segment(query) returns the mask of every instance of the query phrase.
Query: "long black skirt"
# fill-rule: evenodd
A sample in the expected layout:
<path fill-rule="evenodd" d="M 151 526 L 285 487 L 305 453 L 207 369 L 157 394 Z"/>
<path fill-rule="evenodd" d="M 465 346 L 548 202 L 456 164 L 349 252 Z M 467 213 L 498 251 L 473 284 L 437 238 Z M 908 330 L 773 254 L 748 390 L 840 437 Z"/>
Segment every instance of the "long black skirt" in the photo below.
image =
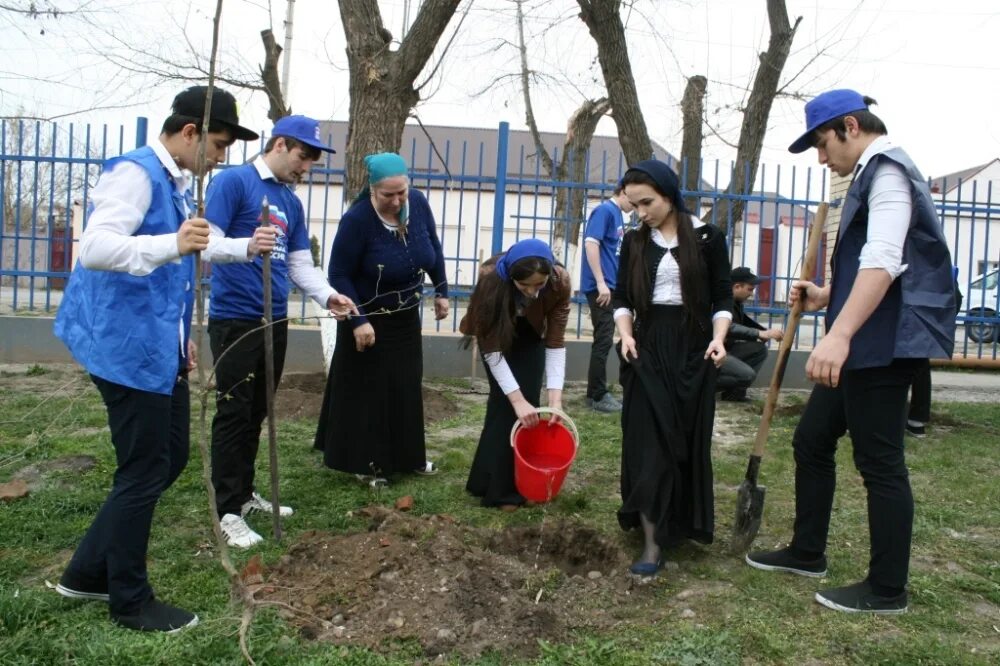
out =
<path fill-rule="evenodd" d="M 688 538 L 707 544 L 712 542 L 714 530 L 713 478 L 710 453 L 715 407 L 714 391 L 717 372 L 712 362 L 703 358 L 711 337 L 708 331 L 694 336 L 685 324 L 682 306 L 651 305 L 637 334 L 638 358 L 629 363 L 621 359 L 620 377 L 623 386 L 621 491 L 623 503 L 618 515 L 620 526 L 626 530 L 641 527 L 640 514 L 645 515 L 655 526 L 655 540 L 662 549 Z"/>
<path fill-rule="evenodd" d="M 481 499 L 482 506 L 521 505 L 525 500 L 515 487 L 513 452 L 510 443 L 510 432 L 516 420 L 516 414 L 511 404 L 483 360 L 490 387 L 484 424 L 466 486 L 468 492 Z M 524 317 L 518 317 L 516 333 L 511 349 L 504 356 L 526 400 L 538 408 L 545 362 L 544 343 Z"/>
<path fill-rule="evenodd" d="M 338 322 L 336 345 L 325 391 L 314 447 L 324 452 L 324 463 L 330 468 L 349 473 L 382 476 L 424 468 L 426 455 L 422 397 L 422 347 L 420 319 L 416 308 L 389 313 L 372 316 L 368 319 L 375 331 L 375 345 L 362 352 L 356 350 L 352 327 L 349 321 Z"/>

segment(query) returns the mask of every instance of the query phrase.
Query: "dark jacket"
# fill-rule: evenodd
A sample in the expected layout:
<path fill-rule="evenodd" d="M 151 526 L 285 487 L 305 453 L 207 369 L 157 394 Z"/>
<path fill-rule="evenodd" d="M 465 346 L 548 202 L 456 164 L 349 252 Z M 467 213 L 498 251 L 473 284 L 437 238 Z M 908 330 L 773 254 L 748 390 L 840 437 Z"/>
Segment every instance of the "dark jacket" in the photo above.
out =
<path fill-rule="evenodd" d="M 702 265 L 707 280 L 706 291 L 709 301 L 699 305 L 694 313 L 697 328 L 709 338 L 712 334 L 712 314 L 721 311 L 733 311 L 733 300 L 730 274 L 731 268 L 724 233 L 710 223 L 693 229 L 701 251 Z M 628 308 L 635 313 L 637 309 L 630 296 L 628 268 L 633 247 L 638 241 L 638 230 L 628 231 L 623 241 L 616 287 L 612 296 L 613 309 Z M 644 257 L 650 289 L 646 296 L 646 307 L 651 303 L 656 271 L 661 260 L 668 250 L 651 241 L 646 245 Z M 637 318 L 633 327 L 638 333 L 642 322 Z"/>
<path fill-rule="evenodd" d="M 736 342 L 749 341 L 759 341 L 759 331 L 765 330 L 765 327 L 746 314 L 743 304 L 734 300 L 733 309 L 733 320 L 726 337 L 725 344 L 728 346 Z"/>
<path fill-rule="evenodd" d="M 566 328 L 570 311 L 569 303 L 571 292 L 570 276 L 565 268 L 557 264 L 555 268 L 555 275 L 541 291 L 538 297 L 527 304 L 524 309 L 524 317 L 543 340 L 546 348 L 563 348 Z M 459 324 L 459 331 L 466 335 L 476 335 L 471 323 L 478 309 L 486 305 L 477 296 L 480 292 L 474 291 L 470 299 L 467 312 Z M 501 352 L 499 340 L 488 334 L 477 336 L 479 347 L 483 353 Z M 496 262 L 502 255 L 497 255 L 483 262 L 479 272 L 480 278 L 494 271 Z"/>
<path fill-rule="evenodd" d="M 849 188 L 841 217 L 841 225 L 831 262 L 832 270 L 831 292 L 826 318 L 828 331 L 844 306 L 859 271 L 859 254 L 867 241 L 868 195 L 878 165 L 885 161 L 894 162 L 903 168 L 910 183 L 913 206 L 911 220 L 903 248 L 903 263 L 909 266 L 891 285 L 882 300 L 852 339 L 845 369 L 888 366 L 895 358 L 951 358 L 954 345 L 956 302 L 952 260 L 926 181 L 905 152 L 899 148 L 892 148 L 873 157 Z"/>

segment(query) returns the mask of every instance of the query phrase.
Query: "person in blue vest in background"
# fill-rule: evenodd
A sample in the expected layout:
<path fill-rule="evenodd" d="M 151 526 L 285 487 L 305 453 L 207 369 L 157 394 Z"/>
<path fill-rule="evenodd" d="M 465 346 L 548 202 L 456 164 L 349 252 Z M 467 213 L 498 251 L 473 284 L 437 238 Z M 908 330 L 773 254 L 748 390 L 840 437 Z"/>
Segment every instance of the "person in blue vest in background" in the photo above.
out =
<path fill-rule="evenodd" d="M 194 254 L 211 246 L 208 220 L 191 217 L 193 203 L 189 190 L 190 173 L 203 175 L 225 158 L 226 149 L 237 140 L 256 140 L 259 135 L 239 125 L 235 97 L 220 89 L 214 89 L 207 135 L 201 133 L 208 87 L 189 88 L 177 95 L 158 139 L 146 146 L 107 161 L 92 195 L 87 225 L 80 242 L 79 260 L 72 273 L 55 321 L 55 333 L 89 374 L 105 402 L 117 464 L 112 488 L 65 570 L 55 590 L 68 598 L 107 601 L 113 622 L 130 629 L 171 633 L 198 623 L 196 614 L 159 601 L 147 579 L 146 556 L 154 509 L 159 498 L 186 466 L 189 452 L 190 396 L 186 373 L 195 365 L 195 352 L 189 338 L 194 298 Z M 251 253 L 273 249 L 273 232 L 263 230 L 249 242 Z M 200 144 L 205 143 L 205 163 L 199 168 L 198 153 Z"/>
<path fill-rule="evenodd" d="M 826 333 L 809 356 L 805 372 L 816 383 L 794 434 L 796 513 L 792 543 L 782 550 L 747 554 L 746 562 L 755 568 L 821 578 L 827 574 L 826 546 L 834 495 L 837 439 L 850 432 L 854 462 L 862 476 L 868 497 L 870 556 L 867 578 L 857 583 L 818 591 L 814 598 L 824 606 L 841 612 L 889 614 L 905 613 L 908 605 L 907 586 L 914 504 L 903 450 L 908 390 L 915 373 L 931 358 L 950 358 L 954 344 L 956 306 L 951 258 L 925 179 L 905 152 L 888 141 L 885 124 L 868 109 L 875 101 L 850 89 L 825 92 L 805 104 L 806 132 L 788 148 L 794 154 L 815 147 L 820 162 L 841 177 L 853 176 L 841 213 L 838 236 L 831 259 L 832 279 L 824 288 L 807 281 L 794 281 L 789 302 L 802 298 L 806 311 L 826 308 Z"/>
<path fill-rule="evenodd" d="M 624 193 L 622 186 L 619 182 L 613 190 L 613 196 L 595 207 L 588 220 L 584 236 L 585 257 L 581 264 L 581 278 L 580 289 L 587 297 L 593 330 L 593 339 L 589 364 L 586 398 L 589 406 L 596 411 L 606 413 L 621 412 L 622 404 L 609 390 L 607 384 L 607 358 L 613 343 L 615 327 L 611 305 L 611 295 L 616 285 L 619 258 L 624 231 L 623 215 L 633 212 L 633 206 Z"/>
<path fill-rule="evenodd" d="M 215 367 L 217 392 L 216 411 L 212 424 L 212 477 L 221 529 L 231 547 L 249 548 L 264 539 L 246 523 L 245 516 L 252 512 L 270 513 L 277 509 L 254 489 L 255 465 L 263 422 L 267 415 L 264 328 L 263 257 L 255 256 L 252 260 L 213 267 L 208 330 Z M 269 222 L 277 232 L 274 249 L 270 252 L 272 293 L 274 389 L 281 379 L 287 346 L 289 289 L 292 283 L 321 306 L 343 319 L 354 306 L 349 298 L 337 293 L 313 262 L 308 227 L 303 205 L 292 189 L 324 153 L 336 152 L 321 140 L 318 120 L 295 114 L 278 119 L 262 153 L 252 162 L 225 170 L 214 177 L 207 190 L 205 216 L 221 242 L 245 247 L 261 223 L 263 199 L 267 198 Z M 292 507 L 277 507 L 281 516 L 292 516 Z"/>

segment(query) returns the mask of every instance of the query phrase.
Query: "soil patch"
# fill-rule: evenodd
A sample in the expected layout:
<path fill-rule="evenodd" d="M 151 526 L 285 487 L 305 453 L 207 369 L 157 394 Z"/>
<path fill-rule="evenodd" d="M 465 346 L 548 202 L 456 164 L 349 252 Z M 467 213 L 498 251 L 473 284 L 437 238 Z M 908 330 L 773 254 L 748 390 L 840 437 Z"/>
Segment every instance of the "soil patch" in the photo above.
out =
<path fill-rule="evenodd" d="M 30 491 L 34 492 L 46 485 L 51 481 L 50 477 L 66 472 L 64 479 L 59 480 L 59 485 L 65 487 L 69 486 L 84 473 L 93 468 L 97 461 L 93 456 L 85 455 L 71 455 L 50 460 L 46 460 L 23 467 L 14 474 L 13 478 L 25 481 Z"/>
<path fill-rule="evenodd" d="M 326 373 L 290 373 L 283 376 L 276 394 L 275 409 L 278 420 L 293 419 L 319 419 L 327 378 Z M 425 424 L 430 424 L 454 414 L 456 408 L 454 402 L 445 392 L 424 385 L 423 393 Z"/>
<path fill-rule="evenodd" d="M 523 656 L 536 655 L 539 640 L 559 641 L 578 628 L 609 629 L 618 622 L 622 612 L 634 613 L 637 600 L 630 590 L 637 583 L 623 573 L 629 561 L 619 545 L 591 528 L 567 522 L 551 522 L 542 526 L 512 527 L 499 532 L 463 526 L 447 515 L 417 516 L 371 506 L 359 512 L 368 522 L 368 532 L 350 534 L 306 533 L 276 565 L 258 596 L 292 606 L 281 613 L 308 638 L 386 650 L 393 641 L 417 641 L 427 657 L 453 653 L 473 657 L 489 650 Z"/>

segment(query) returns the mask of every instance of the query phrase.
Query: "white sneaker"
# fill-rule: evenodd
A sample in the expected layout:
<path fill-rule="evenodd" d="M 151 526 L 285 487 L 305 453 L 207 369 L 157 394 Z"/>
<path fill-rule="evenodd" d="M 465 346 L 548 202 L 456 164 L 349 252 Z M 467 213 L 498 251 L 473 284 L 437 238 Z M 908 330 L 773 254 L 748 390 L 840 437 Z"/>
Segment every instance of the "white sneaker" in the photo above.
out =
<path fill-rule="evenodd" d="M 226 514 L 220 519 L 221 529 L 227 540 L 228 545 L 238 548 L 246 549 L 262 542 L 263 537 L 251 529 L 247 524 L 243 518 L 234 514 Z"/>
<path fill-rule="evenodd" d="M 271 502 L 265 499 L 258 492 L 253 492 L 250 499 L 241 506 L 241 515 L 245 517 L 250 513 L 257 511 L 269 514 L 273 513 L 273 506 Z M 294 511 L 290 506 L 280 506 L 278 514 L 282 517 L 287 517 L 293 515 Z"/>

